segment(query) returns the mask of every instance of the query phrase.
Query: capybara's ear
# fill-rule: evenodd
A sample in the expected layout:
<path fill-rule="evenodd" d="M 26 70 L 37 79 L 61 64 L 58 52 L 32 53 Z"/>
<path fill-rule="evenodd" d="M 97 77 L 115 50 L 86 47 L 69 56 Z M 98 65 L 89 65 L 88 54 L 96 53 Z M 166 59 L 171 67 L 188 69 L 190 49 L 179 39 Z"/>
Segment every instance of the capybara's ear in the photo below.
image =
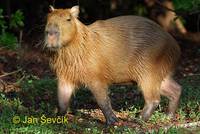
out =
<path fill-rule="evenodd" d="M 73 6 L 70 10 L 71 15 L 77 18 L 79 14 L 79 6 Z"/>
<path fill-rule="evenodd" d="M 53 12 L 55 9 L 51 4 L 49 7 L 49 12 Z"/>

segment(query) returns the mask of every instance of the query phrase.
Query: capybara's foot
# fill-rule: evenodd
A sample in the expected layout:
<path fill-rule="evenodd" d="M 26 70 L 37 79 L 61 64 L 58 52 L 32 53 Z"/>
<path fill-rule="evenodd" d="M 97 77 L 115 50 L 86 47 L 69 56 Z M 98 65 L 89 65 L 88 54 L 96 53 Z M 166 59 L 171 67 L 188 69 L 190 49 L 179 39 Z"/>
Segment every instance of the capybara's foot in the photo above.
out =
<path fill-rule="evenodd" d="M 114 115 L 116 114 L 113 114 L 106 119 L 106 124 L 107 126 L 112 125 L 117 122 L 118 122 L 118 118 Z"/>
<path fill-rule="evenodd" d="M 142 120 L 147 121 L 151 116 L 154 111 L 157 107 L 159 103 L 160 102 L 151 102 L 153 103 L 145 104 L 145 105 L 140 115 L 142 119 Z"/>

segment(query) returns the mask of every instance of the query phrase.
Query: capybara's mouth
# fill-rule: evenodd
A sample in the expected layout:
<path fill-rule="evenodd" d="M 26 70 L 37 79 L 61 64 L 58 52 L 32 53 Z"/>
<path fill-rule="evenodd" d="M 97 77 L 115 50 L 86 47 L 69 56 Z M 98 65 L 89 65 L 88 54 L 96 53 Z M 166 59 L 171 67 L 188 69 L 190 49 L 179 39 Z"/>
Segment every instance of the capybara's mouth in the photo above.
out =
<path fill-rule="evenodd" d="M 45 38 L 44 44 L 44 48 L 50 50 L 56 50 L 60 48 L 61 48 L 61 44 L 59 43 L 60 42 L 55 40 L 53 41 L 48 40 L 48 38 Z"/>
<path fill-rule="evenodd" d="M 59 44 L 54 45 L 50 44 L 47 44 L 45 45 L 48 50 L 50 50 L 54 51 L 59 49 L 60 48 L 61 48 Z"/>
<path fill-rule="evenodd" d="M 61 46 L 61 44 L 60 44 L 57 36 L 52 37 L 48 37 L 48 35 L 45 39 L 45 47 L 48 49 L 59 49 Z"/>

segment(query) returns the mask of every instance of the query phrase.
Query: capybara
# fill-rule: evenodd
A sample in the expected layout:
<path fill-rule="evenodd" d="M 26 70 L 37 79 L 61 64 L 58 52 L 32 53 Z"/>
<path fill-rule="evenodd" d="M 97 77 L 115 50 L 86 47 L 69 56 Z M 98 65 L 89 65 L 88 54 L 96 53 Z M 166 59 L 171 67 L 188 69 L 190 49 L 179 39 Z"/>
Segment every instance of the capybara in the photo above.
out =
<path fill-rule="evenodd" d="M 144 97 L 145 103 L 141 116 L 143 120 L 148 120 L 152 113 L 159 104 L 161 95 L 166 96 L 169 100 L 168 114 L 173 116 L 178 104 L 181 91 L 181 87 L 173 80 L 172 76 L 176 65 L 180 56 L 180 49 L 177 43 L 173 37 L 162 29 L 159 25 L 148 19 L 137 16 L 122 16 L 104 20 L 99 20 L 90 25 L 85 25 L 78 20 L 79 10 L 79 6 L 75 6 L 69 9 L 55 9 L 51 6 L 51 11 L 47 17 L 47 22 L 45 30 L 45 46 L 51 51 L 50 60 L 50 65 L 57 75 L 58 81 L 58 98 L 60 110 L 62 112 L 66 112 L 71 96 L 75 90 L 77 88 L 81 85 L 87 86 L 96 99 L 97 102 L 106 119 L 107 125 L 115 123 L 118 120 L 112 110 L 111 103 L 108 94 L 108 86 L 112 84 L 128 83 L 137 82 L 138 86 L 141 90 Z"/>

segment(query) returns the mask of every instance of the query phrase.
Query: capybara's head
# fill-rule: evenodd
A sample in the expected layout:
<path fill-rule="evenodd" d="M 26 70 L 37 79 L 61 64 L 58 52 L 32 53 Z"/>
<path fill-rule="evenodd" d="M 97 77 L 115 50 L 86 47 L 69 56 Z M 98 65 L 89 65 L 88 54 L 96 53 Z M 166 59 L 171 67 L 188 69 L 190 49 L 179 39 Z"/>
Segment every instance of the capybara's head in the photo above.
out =
<path fill-rule="evenodd" d="M 50 7 L 50 12 L 47 17 L 47 22 L 45 30 L 45 46 L 49 48 L 56 49 L 68 44 L 75 36 L 76 32 L 76 27 L 75 20 L 78 16 L 79 12 L 79 6 L 75 6 L 69 9 L 55 9 L 52 7 Z"/>

